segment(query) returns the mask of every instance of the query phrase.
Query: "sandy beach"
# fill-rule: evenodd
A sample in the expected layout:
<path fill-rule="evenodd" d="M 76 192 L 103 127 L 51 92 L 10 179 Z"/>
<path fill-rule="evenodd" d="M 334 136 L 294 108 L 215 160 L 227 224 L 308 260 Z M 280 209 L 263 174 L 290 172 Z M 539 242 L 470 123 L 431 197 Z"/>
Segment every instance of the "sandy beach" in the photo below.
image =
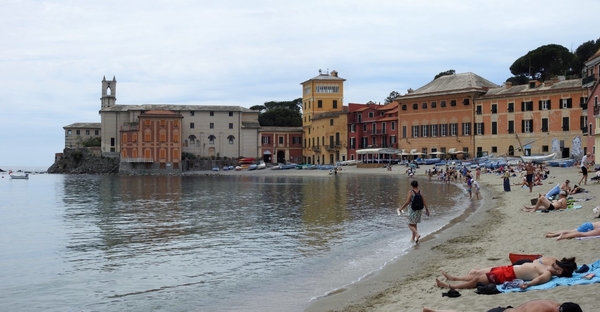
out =
<path fill-rule="evenodd" d="M 598 285 L 559 286 L 549 290 L 530 290 L 523 292 L 492 295 L 480 295 L 471 290 L 459 290 L 462 296 L 457 298 L 442 297 L 442 293 L 448 291 L 435 285 L 435 278 L 444 279 L 440 272 L 441 268 L 454 276 L 467 274 L 470 269 L 505 265 L 509 264 L 508 253 L 532 253 L 558 257 L 576 257 L 578 265 L 593 263 L 600 259 L 599 239 L 575 240 L 557 240 L 545 237 L 546 232 L 575 228 L 584 222 L 593 222 L 595 217 L 592 209 L 600 204 L 600 196 L 587 201 L 577 202 L 583 208 L 545 213 L 529 213 L 521 211 L 522 206 L 527 204 L 540 193 L 544 194 L 556 185 L 570 179 L 573 185 L 580 180 L 581 174 L 578 167 L 562 168 L 550 167 L 550 174 L 541 186 L 535 186 L 531 194 L 528 189 L 513 185 L 522 180 L 517 177 L 511 178 L 511 192 L 504 192 L 501 177 L 494 174 L 482 174 L 479 181 L 482 186 L 482 199 L 449 226 L 421 240 L 409 253 L 372 276 L 325 298 L 314 301 L 306 311 L 421 311 L 424 306 L 440 309 L 453 309 L 461 311 L 485 311 L 498 306 L 517 305 L 535 299 L 553 299 L 561 302 L 572 301 L 580 304 L 584 311 L 595 311 L 598 307 L 596 292 Z M 393 172 L 377 169 L 361 169 L 353 167 L 345 167 L 341 174 L 397 174 L 403 167 L 395 166 Z M 589 192 L 571 195 L 575 199 L 599 195 L 600 183 L 590 181 L 583 187 Z M 323 175 L 322 171 L 295 170 L 282 174 Z M 427 179 L 421 169 L 419 174 L 424 184 Z M 262 174 L 272 174 L 272 170 L 265 170 Z M 409 232 L 400 234 L 409 238 Z M 592 170 L 589 177 L 593 176 Z"/>

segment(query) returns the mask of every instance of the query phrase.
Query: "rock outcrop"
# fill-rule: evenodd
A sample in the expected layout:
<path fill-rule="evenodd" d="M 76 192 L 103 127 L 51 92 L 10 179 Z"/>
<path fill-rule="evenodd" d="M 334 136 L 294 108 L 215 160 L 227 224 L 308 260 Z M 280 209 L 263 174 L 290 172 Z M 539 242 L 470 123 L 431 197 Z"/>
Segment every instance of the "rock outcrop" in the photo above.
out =
<path fill-rule="evenodd" d="M 101 156 L 99 148 L 74 148 L 76 149 L 65 148 L 61 157 L 57 158 L 55 162 L 47 171 L 48 173 L 71 174 L 117 174 L 119 171 L 120 158 L 105 157 Z"/>

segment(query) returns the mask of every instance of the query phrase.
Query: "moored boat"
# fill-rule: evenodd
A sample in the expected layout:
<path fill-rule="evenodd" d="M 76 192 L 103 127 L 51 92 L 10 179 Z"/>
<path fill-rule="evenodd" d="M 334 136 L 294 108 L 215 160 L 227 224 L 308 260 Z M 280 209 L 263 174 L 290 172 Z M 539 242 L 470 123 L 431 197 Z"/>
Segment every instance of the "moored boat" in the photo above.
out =
<path fill-rule="evenodd" d="M 552 160 L 556 158 L 557 154 L 558 153 L 553 153 L 551 154 L 546 155 L 530 156 L 520 156 L 523 161 L 528 162 L 542 162 Z"/>

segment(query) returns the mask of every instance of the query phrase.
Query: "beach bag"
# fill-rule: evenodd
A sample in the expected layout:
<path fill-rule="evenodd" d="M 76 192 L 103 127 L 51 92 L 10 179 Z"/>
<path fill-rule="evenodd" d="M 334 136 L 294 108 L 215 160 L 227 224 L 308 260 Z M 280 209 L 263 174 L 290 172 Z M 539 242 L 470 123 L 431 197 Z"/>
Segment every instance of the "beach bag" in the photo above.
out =
<path fill-rule="evenodd" d="M 487 284 L 479 282 L 478 282 L 476 287 L 476 291 L 474 291 L 478 294 L 492 295 L 502 293 L 497 289 L 496 284 L 492 283 Z"/>
<path fill-rule="evenodd" d="M 411 208 L 413 211 L 422 210 L 424 207 L 423 198 L 420 192 L 420 190 L 417 194 L 413 189 L 414 196 L 411 204 Z"/>

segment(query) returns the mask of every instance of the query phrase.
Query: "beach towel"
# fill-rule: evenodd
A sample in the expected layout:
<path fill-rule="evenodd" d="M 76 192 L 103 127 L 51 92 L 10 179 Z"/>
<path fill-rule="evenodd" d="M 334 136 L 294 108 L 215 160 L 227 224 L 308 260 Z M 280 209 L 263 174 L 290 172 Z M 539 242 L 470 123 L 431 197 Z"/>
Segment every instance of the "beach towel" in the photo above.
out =
<path fill-rule="evenodd" d="M 531 286 L 526 289 L 514 288 L 509 288 L 503 289 L 502 286 L 504 285 L 497 285 L 498 290 L 503 293 L 514 292 L 522 292 L 532 290 L 542 290 L 551 289 L 560 286 L 583 285 L 587 284 L 600 283 L 600 259 L 589 266 L 589 271 L 582 273 L 573 273 L 573 276 L 569 278 L 563 277 L 554 277 L 549 281 L 543 284 L 539 285 Z M 591 276 L 588 274 L 594 274 L 596 275 L 590 278 L 585 278 Z"/>

